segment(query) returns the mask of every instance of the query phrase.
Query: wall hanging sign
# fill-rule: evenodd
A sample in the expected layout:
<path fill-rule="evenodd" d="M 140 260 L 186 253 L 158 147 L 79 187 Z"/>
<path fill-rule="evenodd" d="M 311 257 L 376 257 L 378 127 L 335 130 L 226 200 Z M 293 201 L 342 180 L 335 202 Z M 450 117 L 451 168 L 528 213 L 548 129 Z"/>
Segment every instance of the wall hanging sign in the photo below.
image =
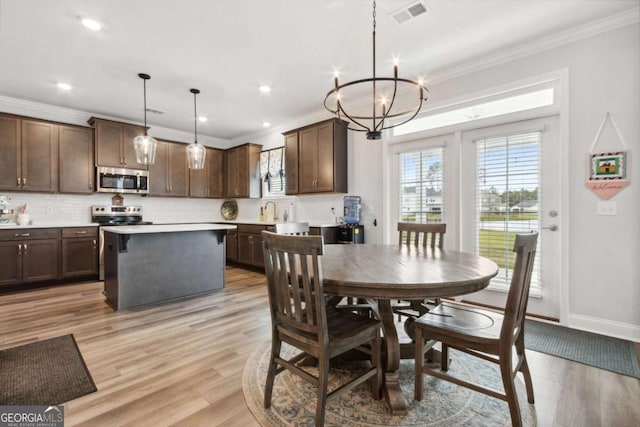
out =
<path fill-rule="evenodd" d="M 586 186 L 602 199 L 609 199 L 629 185 L 628 172 L 628 153 L 627 146 L 611 113 L 606 113 L 602 121 L 587 155 L 587 173 Z M 596 153 L 595 149 L 607 120 L 611 122 L 622 147 L 624 151 L 606 152 Z"/>

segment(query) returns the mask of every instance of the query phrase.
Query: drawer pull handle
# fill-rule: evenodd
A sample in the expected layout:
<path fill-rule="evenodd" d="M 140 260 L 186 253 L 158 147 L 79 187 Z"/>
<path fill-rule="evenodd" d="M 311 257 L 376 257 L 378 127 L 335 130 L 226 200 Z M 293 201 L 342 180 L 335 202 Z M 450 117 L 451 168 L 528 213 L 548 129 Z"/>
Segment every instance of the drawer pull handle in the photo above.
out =
<path fill-rule="evenodd" d="M 15 232 L 14 237 L 30 237 L 30 233 L 16 233 Z"/>
<path fill-rule="evenodd" d="M 83 235 L 87 233 L 86 231 L 76 231 L 75 234 L 79 235 Z"/>

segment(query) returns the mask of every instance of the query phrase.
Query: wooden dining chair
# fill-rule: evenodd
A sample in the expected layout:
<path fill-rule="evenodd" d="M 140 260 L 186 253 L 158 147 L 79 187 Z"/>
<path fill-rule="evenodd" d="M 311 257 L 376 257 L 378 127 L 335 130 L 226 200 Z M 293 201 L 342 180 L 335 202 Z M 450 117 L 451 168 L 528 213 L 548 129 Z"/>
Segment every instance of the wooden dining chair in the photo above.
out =
<path fill-rule="evenodd" d="M 382 369 L 380 361 L 381 347 L 381 322 L 346 310 L 337 310 L 326 306 L 324 298 L 321 262 L 323 251 L 323 241 L 321 236 L 284 235 L 263 231 L 263 248 L 272 326 L 272 344 L 264 397 L 264 408 L 270 408 L 275 376 L 286 369 L 317 387 L 317 399 L 315 421 L 315 426 L 324 426 L 326 404 L 343 392 L 351 389 L 373 377 L 372 393 L 377 400 L 381 397 Z M 357 349 L 371 356 L 371 368 L 330 392 L 328 388 L 330 359 L 353 349 Z M 286 343 L 301 351 L 292 358 L 284 359 L 281 354 L 282 343 Z M 318 366 L 317 376 L 299 362 L 308 357 L 316 358 Z"/>
<path fill-rule="evenodd" d="M 398 238 L 398 246 L 409 246 L 435 249 L 437 247 L 441 249 L 444 247 L 444 236 L 446 232 L 446 223 L 435 223 L 431 224 L 409 223 L 400 222 L 397 224 Z M 399 316 L 397 320 L 401 320 L 400 316 L 417 317 L 423 314 L 428 310 L 427 306 L 434 306 L 440 303 L 440 298 L 433 299 L 409 301 L 405 302 L 399 301 L 394 304 L 393 310 Z"/>
<path fill-rule="evenodd" d="M 512 273 L 512 278 L 505 307 L 504 314 L 475 308 L 452 302 L 442 303 L 415 321 L 415 400 L 422 400 L 423 390 L 423 373 L 454 383 L 505 401 L 507 401 L 513 426 L 521 426 L 522 422 L 514 381 L 518 371 L 523 373 L 529 403 L 534 404 L 533 388 L 524 348 L 524 322 L 537 243 L 538 233 L 516 235 L 514 250 L 516 257 Z M 503 384 L 504 392 L 491 389 L 447 374 L 449 359 L 448 348 L 453 348 L 492 362 L 499 364 Z M 442 344 L 441 371 L 424 365 L 424 354 L 426 347 L 424 337 Z M 517 362 L 512 366 L 513 346 L 515 346 Z"/>
<path fill-rule="evenodd" d="M 295 235 L 309 235 L 309 222 L 286 222 L 284 223 L 275 223 L 275 229 L 276 233 L 280 234 Z"/>
<path fill-rule="evenodd" d="M 407 223 L 399 222 L 397 225 L 398 236 L 399 240 L 399 246 L 405 245 L 425 248 L 428 246 L 432 248 L 438 247 L 442 249 L 444 246 L 444 235 L 446 232 L 446 224 L 444 223 L 425 224 L 413 223 Z"/>

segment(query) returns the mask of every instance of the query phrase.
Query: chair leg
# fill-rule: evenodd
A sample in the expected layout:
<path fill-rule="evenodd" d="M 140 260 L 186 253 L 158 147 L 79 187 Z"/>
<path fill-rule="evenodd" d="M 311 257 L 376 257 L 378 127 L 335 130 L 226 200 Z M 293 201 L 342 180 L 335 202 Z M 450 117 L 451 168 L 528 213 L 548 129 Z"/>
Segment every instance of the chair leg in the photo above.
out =
<path fill-rule="evenodd" d="M 317 427 L 324 427 L 325 409 L 327 398 L 327 393 L 329 377 L 329 359 L 323 357 L 319 359 L 318 372 L 318 393 L 316 410 L 315 425 Z"/>
<path fill-rule="evenodd" d="M 441 343 L 441 370 L 446 371 L 448 371 L 449 367 L 449 347 L 446 343 Z"/>
<path fill-rule="evenodd" d="M 517 355 L 522 358 L 522 362 L 520 370 L 523 374 L 525 382 L 526 387 L 527 397 L 528 403 L 533 404 L 534 402 L 534 393 L 533 388 L 532 381 L 525 352 L 524 341 L 523 336 L 525 335 L 521 332 L 515 342 L 516 352 Z"/>
<path fill-rule="evenodd" d="M 512 363 L 510 356 L 500 359 L 500 371 L 510 413 L 512 423 L 512 427 L 521 427 L 522 425 L 520 410 L 515 387 L 515 384 L 513 380 Z"/>
<path fill-rule="evenodd" d="M 414 400 L 421 401 L 423 397 L 423 386 L 422 382 L 423 378 L 423 372 L 422 372 L 424 361 L 424 354 L 423 350 L 424 342 L 422 335 L 422 329 L 419 327 L 415 329 L 415 363 L 414 386 Z"/>
<path fill-rule="evenodd" d="M 277 369 L 277 365 L 274 359 L 279 356 L 281 348 L 281 342 L 274 333 L 272 337 L 272 343 L 270 359 L 267 375 L 264 394 L 264 408 L 267 409 L 271 407 L 272 392 Z"/>

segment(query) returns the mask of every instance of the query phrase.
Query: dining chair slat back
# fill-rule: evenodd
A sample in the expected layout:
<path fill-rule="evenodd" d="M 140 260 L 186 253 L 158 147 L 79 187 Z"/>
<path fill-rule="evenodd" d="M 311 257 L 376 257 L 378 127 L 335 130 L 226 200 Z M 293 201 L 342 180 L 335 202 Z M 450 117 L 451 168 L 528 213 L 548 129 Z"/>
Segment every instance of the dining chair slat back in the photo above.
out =
<path fill-rule="evenodd" d="M 342 310 L 336 310 L 326 306 L 324 294 L 321 261 L 324 249 L 322 236 L 288 235 L 262 231 L 263 250 L 272 328 L 272 346 L 265 387 L 264 408 L 270 408 L 273 386 L 277 374 L 287 369 L 318 388 L 315 422 L 316 427 L 324 425 L 326 403 L 346 391 L 373 377 L 372 393 L 378 400 L 381 396 L 382 370 L 380 361 L 381 333 L 381 321 Z M 371 367 L 334 390 L 328 391 L 330 359 L 353 349 L 357 349 L 371 356 Z M 282 343 L 287 343 L 300 351 L 296 356 L 286 359 L 281 356 Z M 318 361 L 317 374 L 297 363 L 310 356 Z"/>
<path fill-rule="evenodd" d="M 522 421 L 514 381 L 518 371 L 523 374 L 529 404 L 534 404 L 533 387 L 524 346 L 524 322 L 538 238 L 538 233 L 516 235 L 514 250 L 516 257 L 512 273 L 512 277 L 503 314 L 449 301 L 441 304 L 415 321 L 415 400 L 422 400 L 423 373 L 457 384 L 508 402 L 512 426 L 522 426 Z M 447 374 L 449 359 L 449 348 L 453 348 L 499 365 L 504 391 L 499 391 Z M 425 337 L 441 343 L 441 371 L 424 365 Z M 516 361 L 513 354 L 514 346 Z"/>
<path fill-rule="evenodd" d="M 297 235 L 308 235 L 310 228 L 308 222 L 286 222 L 284 223 L 275 223 L 275 229 L 276 233 L 280 234 Z"/>
<path fill-rule="evenodd" d="M 425 248 L 428 246 L 432 248 L 436 247 L 440 248 L 444 248 L 444 235 L 446 232 L 446 223 L 423 224 L 398 222 L 397 228 L 399 241 L 399 246 L 405 245 L 410 246 L 421 246 Z"/>

